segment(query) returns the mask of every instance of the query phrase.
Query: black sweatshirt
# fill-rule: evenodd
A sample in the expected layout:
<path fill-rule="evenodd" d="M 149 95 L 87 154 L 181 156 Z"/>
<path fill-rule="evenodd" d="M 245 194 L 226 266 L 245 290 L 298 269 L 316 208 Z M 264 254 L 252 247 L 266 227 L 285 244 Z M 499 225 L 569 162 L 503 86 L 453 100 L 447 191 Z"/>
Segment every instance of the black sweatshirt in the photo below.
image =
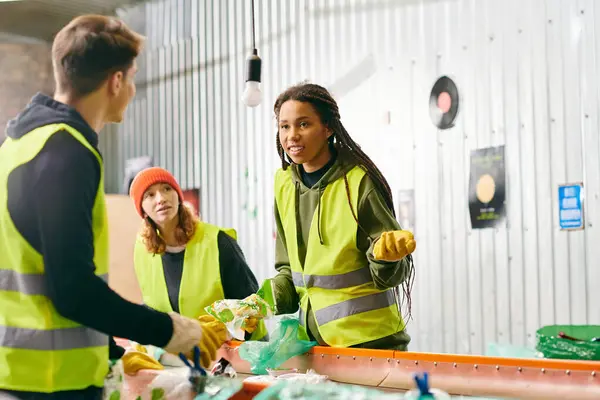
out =
<path fill-rule="evenodd" d="M 28 243 L 43 256 L 46 283 L 50 299 L 59 313 L 64 317 L 112 336 L 127 338 L 141 343 L 164 347 L 173 335 L 172 323 L 168 315 L 125 300 L 94 274 L 94 244 L 92 226 L 92 210 L 100 182 L 100 164 L 92 153 L 66 131 L 61 131 L 53 135 L 47 142 L 40 153 L 29 162 L 18 167 L 10 174 L 8 181 L 8 210 L 14 225 Z M 42 94 L 37 94 L 19 116 L 7 125 L 7 136 L 14 139 L 22 138 L 35 128 L 54 123 L 65 123 L 78 130 L 93 147 L 97 149 L 98 135 L 85 121 L 77 111 Z M 39 393 L 35 398 L 45 399 Z M 60 399 L 74 398 L 66 395 Z M 93 389 L 94 397 L 98 391 Z"/>
<path fill-rule="evenodd" d="M 220 275 L 225 299 L 242 299 L 258 291 L 258 284 L 254 275 L 246 262 L 242 251 L 236 241 L 223 231 L 220 231 L 217 239 L 219 251 Z M 179 312 L 179 297 L 185 251 L 186 250 L 176 253 L 166 253 L 162 256 L 162 260 L 165 280 L 171 306 L 175 312 Z"/>

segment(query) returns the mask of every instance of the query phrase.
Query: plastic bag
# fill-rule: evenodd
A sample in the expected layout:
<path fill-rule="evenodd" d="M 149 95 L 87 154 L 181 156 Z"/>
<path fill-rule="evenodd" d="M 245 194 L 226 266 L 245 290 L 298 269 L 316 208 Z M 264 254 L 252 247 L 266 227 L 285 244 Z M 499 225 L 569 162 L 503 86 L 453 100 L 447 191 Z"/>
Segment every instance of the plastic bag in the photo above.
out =
<path fill-rule="evenodd" d="M 225 400 L 230 398 L 242 389 L 243 383 L 238 379 L 210 376 L 206 378 L 206 385 L 203 393 L 197 394 L 193 392 L 193 387 L 189 379 L 190 372 L 188 366 L 183 368 L 175 368 L 158 371 L 151 381 L 147 384 L 143 386 L 143 390 L 136 390 L 135 395 L 137 399 L 146 400 L 166 400 L 187 399 L 206 400 L 210 399 L 217 400 Z M 108 400 L 122 400 L 126 398 L 132 398 L 130 393 L 124 385 L 119 392 L 114 392 L 116 397 L 109 398 L 105 397 Z"/>
<path fill-rule="evenodd" d="M 328 381 L 328 376 L 319 374 L 310 368 L 306 373 L 296 373 L 298 372 L 292 373 L 282 374 L 277 376 L 277 380 L 295 381 L 302 382 L 309 384 L 317 384 L 322 383 Z M 272 371 L 268 371 L 270 375 Z"/>
<path fill-rule="evenodd" d="M 493 343 L 489 343 L 487 347 L 486 356 L 499 357 L 522 358 L 538 358 L 543 357 L 540 353 L 533 349 L 526 347 L 517 346 L 506 344 Z"/>
<path fill-rule="evenodd" d="M 142 399 L 160 400 L 184 398 L 191 393 L 191 385 L 188 379 L 189 371 L 187 367 L 185 368 L 177 368 L 161 371 L 148 385 L 141 395 Z"/>
<path fill-rule="evenodd" d="M 199 394 L 194 397 L 194 400 L 206 400 L 210 399 L 215 400 L 227 400 L 231 398 L 243 388 L 243 384 L 242 380 L 223 377 L 208 377 L 204 393 Z"/>
<path fill-rule="evenodd" d="M 306 373 L 299 373 L 297 369 L 283 370 L 275 370 L 267 369 L 269 375 L 261 375 L 251 376 L 245 379 L 244 382 L 262 383 L 273 384 L 279 381 L 298 381 L 311 384 L 319 384 L 328 381 L 328 376 L 319 374 L 310 368 Z"/>
<path fill-rule="evenodd" d="M 585 360 L 600 361 L 600 339 L 593 341 L 596 338 L 600 338 L 600 326 L 596 325 L 579 326 L 567 325 L 553 325 L 546 326 L 538 330 L 536 335 L 537 339 L 537 343 L 536 347 L 546 358 L 559 359 L 566 359 Z M 570 339 L 558 336 L 563 331 Z"/>
<path fill-rule="evenodd" d="M 115 362 L 109 362 L 109 371 L 105 379 L 103 391 L 103 400 L 121 400 L 121 393 L 123 389 L 124 374 L 122 362 L 119 360 Z"/>
<path fill-rule="evenodd" d="M 388 394 L 378 390 L 352 385 L 340 384 L 329 382 L 318 384 L 295 381 L 282 381 L 265 389 L 253 398 L 256 400 L 319 400 L 324 399 L 337 400 L 346 400 L 350 399 L 355 400 L 401 400 L 404 396 L 401 394 Z"/>
<path fill-rule="evenodd" d="M 267 280 L 258 292 L 249 296 L 242 300 L 226 299 L 217 301 L 205 308 L 206 312 L 225 324 L 228 330 L 233 337 L 238 340 L 244 340 L 245 334 L 245 324 L 248 318 L 255 318 L 259 320 L 271 318 L 275 312 L 274 300 L 270 280 Z"/>
<path fill-rule="evenodd" d="M 269 342 L 265 342 L 251 341 L 242 343 L 239 348 L 240 357 L 251 364 L 251 370 L 253 374 L 263 375 L 267 374 L 267 369 L 273 369 L 277 368 L 290 358 L 299 355 L 304 354 L 317 344 L 317 342 L 300 340 L 298 338 L 298 330 L 299 324 L 297 319 L 293 317 L 282 317 L 277 326 L 271 335 Z"/>

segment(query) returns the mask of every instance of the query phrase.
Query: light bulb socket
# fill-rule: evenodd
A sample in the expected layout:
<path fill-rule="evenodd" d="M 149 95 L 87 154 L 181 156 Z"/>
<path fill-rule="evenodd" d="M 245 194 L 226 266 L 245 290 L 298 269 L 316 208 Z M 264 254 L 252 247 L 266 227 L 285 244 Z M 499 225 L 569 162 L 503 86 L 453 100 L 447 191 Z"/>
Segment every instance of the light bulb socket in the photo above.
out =
<path fill-rule="evenodd" d="M 250 81 L 261 82 L 261 70 L 262 62 L 261 58 L 257 55 L 257 49 L 253 49 L 253 52 L 247 59 L 246 82 Z"/>

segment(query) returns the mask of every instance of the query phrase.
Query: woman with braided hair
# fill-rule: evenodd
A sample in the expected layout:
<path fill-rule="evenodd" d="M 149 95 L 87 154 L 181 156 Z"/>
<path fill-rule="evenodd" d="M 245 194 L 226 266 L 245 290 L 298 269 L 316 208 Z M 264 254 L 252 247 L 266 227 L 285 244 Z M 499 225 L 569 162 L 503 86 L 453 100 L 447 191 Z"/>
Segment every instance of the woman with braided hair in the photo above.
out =
<path fill-rule="evenodd" d="M 299 313 L 301 336 L 332 347 L 353 347 L 406 350 L 410 341 L 400 310 L 397 288 L 402 285 L 410 316 L 410 292 L 414 269 L 411 255 L 416 245 L 412 233 L 401 229 L 395 217 L 390 187 L 378 168 L 351 138 L 341 122 L 337 103 L 326 89 L 316 84 L 304 83 L 289 88 L 278 97 L 274 106 L 277 128 L 276 145 L 282 164 L 275 177 L 275 216 L 277 228 L 276 259 L 277 276 L 272 279 L 278 314 Z"/>

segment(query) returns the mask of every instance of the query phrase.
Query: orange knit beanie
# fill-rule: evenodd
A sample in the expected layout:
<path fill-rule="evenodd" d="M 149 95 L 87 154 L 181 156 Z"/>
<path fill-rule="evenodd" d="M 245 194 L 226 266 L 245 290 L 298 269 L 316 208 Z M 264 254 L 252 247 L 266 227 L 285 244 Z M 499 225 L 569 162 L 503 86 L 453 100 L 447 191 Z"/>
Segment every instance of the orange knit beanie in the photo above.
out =
<path fill-rule="evenodd" d="M 144 193 L 146 192 L 148 188 L 157 183 L 168 183 L 178 194 L 180 202 L 183 202 L 184 197 L 181 188 L 173 175 L 168 171 L 159 167 L 152 167 L 143 170 L 138 173 L 132 182 L 130 189 L 130 196 L 133 201 L 139 215 L 143 218 L 142 202 Z"/>

